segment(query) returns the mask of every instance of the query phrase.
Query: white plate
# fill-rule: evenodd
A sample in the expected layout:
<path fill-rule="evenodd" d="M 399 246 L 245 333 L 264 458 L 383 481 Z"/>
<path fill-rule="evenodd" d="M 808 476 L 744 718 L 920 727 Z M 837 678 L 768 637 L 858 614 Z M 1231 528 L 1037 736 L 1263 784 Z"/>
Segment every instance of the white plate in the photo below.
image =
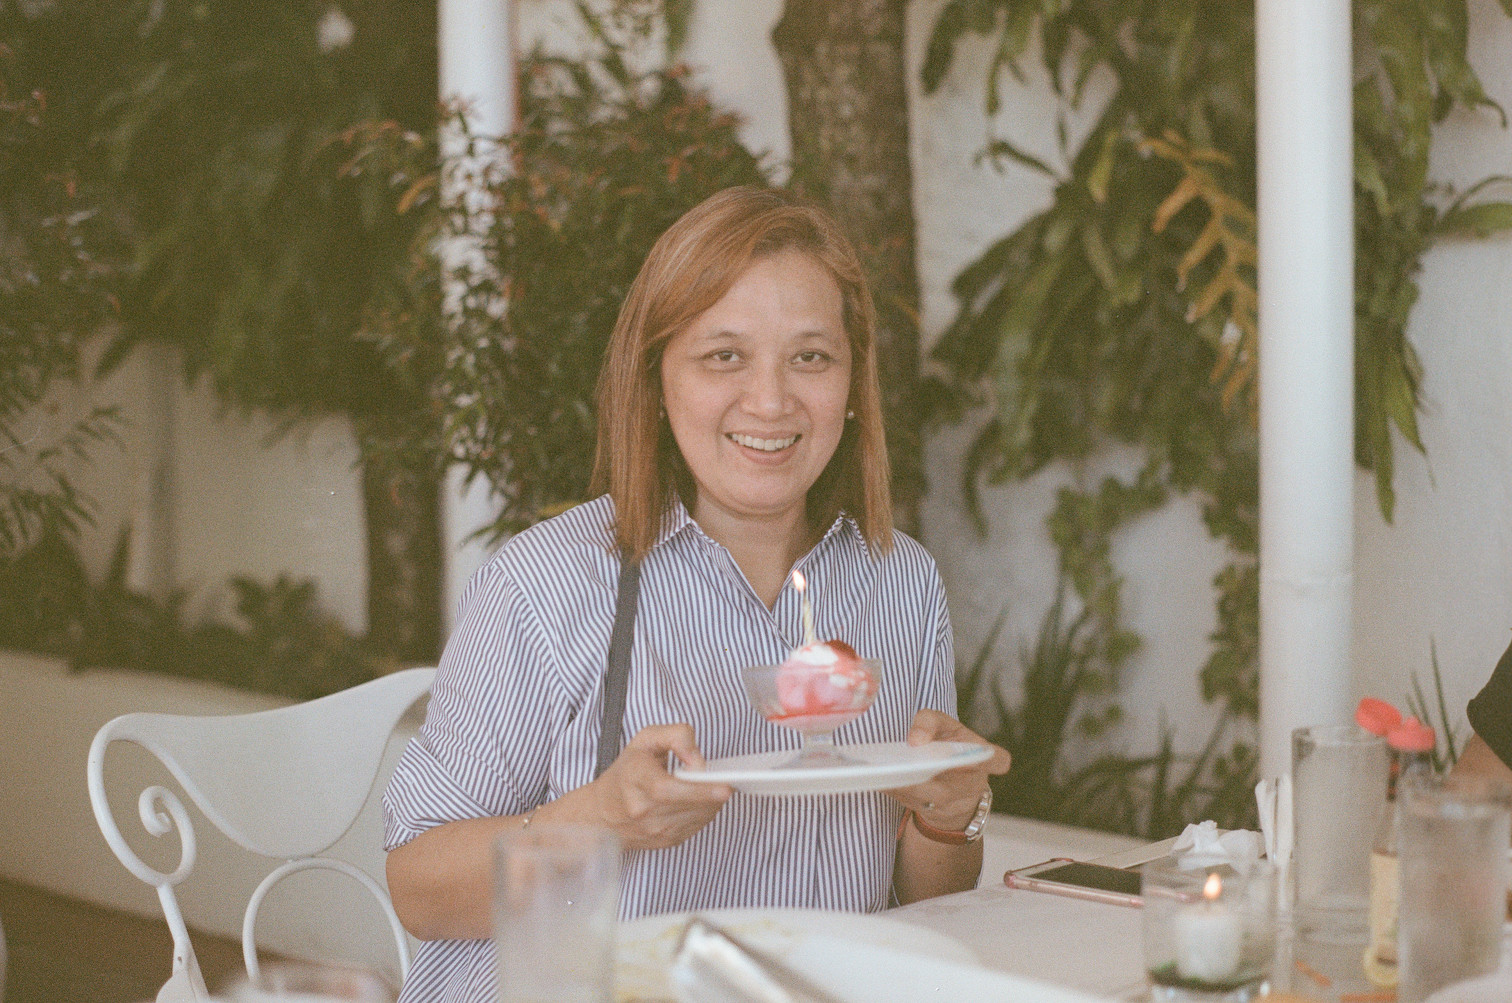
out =
<path fill-rule="evenodd" d="M 677 777 L 692 782 L 727 784 L 746 793 L 764 795 L 795 795 L 845 793 L 889 789 L 920 783 L 944 771 L 980 763 L 991 757 L 991 748 L 974 743 L 932 742 L 918 747 L 898 742 L 839 746 L 835 749 L 854 763 L 830 766 L 789 766 L 797 753 L 791 750 L 711 760 L 702 771 L 680 766 L 673 771 Z"/>
<path fill-rule="evenodd" d="M 771 952 L 788 960 L 796 948 L 817 938 L 871 945 L 891 951 L 906 950 L 916 954 L 973 965 L 977 959 L 971 949 L 950 936 L 899 920 L 874 915 L 816 910 L 775 909 L 705 909 L 698 914 L 758 950 Z M 679 934 L 691 913 L 684 912 L 649 916 L 620 924 L 616 933 L 616 1003 L 673 1000 L 667 977 Z"/>
<path fill-rule="evenodd" d="M 1095 997 L 981 967 L 968 947 L 941 933 L 884 916 L 816 911 L 773 909 L 769 910 L 709 910 L 699 914 L 759 950 L 774 954 L 843 1003 L 918 1003 L 923 1000 L 990 1000 L 994 1003 L 1092 1003 Z M 686 913 L 648 917 L 621 925 L 618 932 L 615 1003 L 662 1003 L 674 1000 L 665 978 Z"/>

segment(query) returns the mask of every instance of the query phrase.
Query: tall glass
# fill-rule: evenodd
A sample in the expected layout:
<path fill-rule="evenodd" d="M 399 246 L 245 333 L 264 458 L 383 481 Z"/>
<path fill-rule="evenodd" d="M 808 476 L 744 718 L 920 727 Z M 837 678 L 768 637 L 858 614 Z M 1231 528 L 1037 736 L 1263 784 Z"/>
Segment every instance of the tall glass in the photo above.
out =
<path fill-rule="evenodd" d="M 1369 865 L 1373 837 L 1386 802 L 1390 758 L 1384 740 L 1354 725 L 1301 727 L 1291 735 L 1295 834 L 1292 872 L 1295 880 L 1294 916 L 1299 935 L 1326 943 L 1363 942 L 1368 933 Z"/>
<path fill-rule="evenodd" d="M 1512 793 L 1502 786 L 1479 778 L 1451 778 L 1438 783 L 1419 782 L 1398 793 L 1401 824 L 1399 837 L 1400 897 L 1398 936 L 1399 978 L 1398 997 L 1401 1003 L 1417 1003 L 1441 987 L 1498 969 L 1506 904 L 1508 844 L 1512 834 Z"/>
<path fill-rule="evenodd" d="M 582 826 L 541 823 L 501 836 L 495 844 L 494 923 L 499 1003 L 610 1003 L 613 991 L 613 944 L 618 905 L 621 850 L 617 837 L 610 831 Z"/>

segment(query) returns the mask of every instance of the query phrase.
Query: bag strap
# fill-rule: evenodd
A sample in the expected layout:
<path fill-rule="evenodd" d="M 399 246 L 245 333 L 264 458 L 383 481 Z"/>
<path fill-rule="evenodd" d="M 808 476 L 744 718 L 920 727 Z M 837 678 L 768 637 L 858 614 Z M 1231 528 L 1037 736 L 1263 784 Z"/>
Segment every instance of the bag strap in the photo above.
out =
<path fill-rule="evenodd" d="M 607 660 L 602 722 L 594 777 L 601 775 L 618 756 L 627 696 L 629 674 L 639 591 L 639 564 L 622 552 L 615 614 Z"/>

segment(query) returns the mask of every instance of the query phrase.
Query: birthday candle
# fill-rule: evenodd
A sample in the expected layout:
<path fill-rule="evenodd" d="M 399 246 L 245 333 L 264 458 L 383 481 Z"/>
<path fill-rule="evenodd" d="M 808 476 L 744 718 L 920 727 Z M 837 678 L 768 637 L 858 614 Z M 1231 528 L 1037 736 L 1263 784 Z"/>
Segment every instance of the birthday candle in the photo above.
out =
<path fill-rule="evenodd" d="M 816 643 L 817 639 L 814 624 L 812 609 L 806 589 L 806 579 L 800 571 L 794 570 L 792 577 L 793 582 L 800 596 L 804 637 L 804 644 L 809 645 Z"/>

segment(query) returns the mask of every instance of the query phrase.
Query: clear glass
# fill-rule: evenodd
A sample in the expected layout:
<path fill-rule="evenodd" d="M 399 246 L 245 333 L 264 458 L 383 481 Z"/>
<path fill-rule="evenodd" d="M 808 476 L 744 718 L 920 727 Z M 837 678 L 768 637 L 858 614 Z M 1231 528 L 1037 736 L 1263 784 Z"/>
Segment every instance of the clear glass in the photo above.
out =
<path fill-rule="evenodd" d="M 1142 869 L 1143 941 L 1146 967 L 1154 1000 L 1248 1001 L 1265 991 L 1276 953 L 1276 873 L 1268 863 L 1259 862 L 1246 874 L 1227 866 L 1183 869 L 1170 859 L 1150 863 Z"/>
<path fill-rule="evenodd" d="M 495 842 L 493 902 L 499 1003 L 609 1003 L 613 993 L 613 944 L 618 907 L 621 849 L 618 838 L 610 831 L 583 826 L 540 823 L 504 834 Z"/>
<path fill-rule="evenodd" d="M 787 766 L 831 766 L 852 762 L 834 745 L 832 732 L 868 710 L 876 696 L 881 667 L 876 661 L 848 660 L 842 670 L 833 665 L 815 665 L 792 659 L 779 665 L 752 666 L 742 670 L 742 681 L 750 703 L 768 722 L 797 730 L 802 736 L 802 749 Z"/>
<path fill-rule="evenodd" d="M 1399 838 L 1400 897 L 1398 935 L 1399 980 L 1398 999 L 1403 1003 L 1418 1003 L 1440 987 L 1498 969 L 1503 927 L 1507 909 L 1507 853 L 1512 831 L 1512 795 L 1505 787 L 1479 778 L 1450 778 L 1440 782 L 1409 785 L 1399 792 L 1400 829 Z"/>
<path fill-rule="evenodd" d="M 230 1003 L 394 1003 L 396 995 L 393 989 L 373 973 L 336 966 L 289 962 L 262 966 L 259 982 L 255 985 L 243 977 L 226 989 L 222 995 Z"/>
<path fill-rule="evenodd" d="M 1294 917 L 1299 936 L 1336 943 L 1357 941 L 1363 949 L 1367 937 L 1372 843 L 1385 807 L 1389 770 L 1389 755 L 1385 740 L 1354 725 L 1299 728 L 1292 733 L 1292 762 L 1295 832 L 1292 871 L 1295 882 Z"/>

